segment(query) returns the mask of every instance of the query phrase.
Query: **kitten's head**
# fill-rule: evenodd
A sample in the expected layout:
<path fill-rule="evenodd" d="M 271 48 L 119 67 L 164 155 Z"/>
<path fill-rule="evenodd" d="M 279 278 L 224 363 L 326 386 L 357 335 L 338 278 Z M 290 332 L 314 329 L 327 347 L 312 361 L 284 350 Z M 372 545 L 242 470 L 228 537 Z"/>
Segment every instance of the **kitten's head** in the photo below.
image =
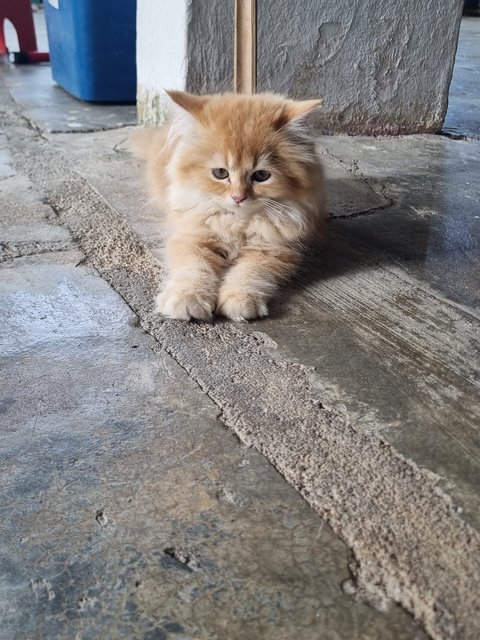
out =
<path fill-rule="evenodd" d="M 317 162 L 313 145 L 304 129 L 304 119 L 307 114 L 320 105 L 320 100 L 295 101 L 271 94 L 261 94 L 253 96 L 230 94 L 207 96 L 198 96 L 178 91 L 169 91 L 169 96 L 181 107 L 182 112 L 173 127 L 173 135 L 182 138 L 181 152 L 177 166 L 183 182 L 194 183 L 202 197 L 225 210 L 235 212 L 256 210 L 260 206 L 292 200 L 301 201 L 306 192 L 311 192 L 313 176 L 312 168 Z"/>

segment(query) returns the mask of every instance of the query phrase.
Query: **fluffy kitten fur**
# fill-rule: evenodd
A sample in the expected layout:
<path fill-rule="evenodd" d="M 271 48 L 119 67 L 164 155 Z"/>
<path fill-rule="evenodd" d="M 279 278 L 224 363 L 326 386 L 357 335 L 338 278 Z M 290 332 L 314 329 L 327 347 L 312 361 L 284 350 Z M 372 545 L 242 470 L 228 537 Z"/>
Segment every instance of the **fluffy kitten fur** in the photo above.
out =
<path fill-rule="evenodd" d="M 181 108 L 176 118 L 163 128 L 138 130 L 133 136 L 133 149 L 146 161 L 147 177 L 152 196 L 164 211 L 167 234 L 166 254 L 169 276 L 156 301 L 156 310 L 169 318 L 210 320 L 215 313 L 237 321 L 247 320 L 268 315 L 267 303 L 281 282 L 292 275 L 300 259 L 303 244 L 315 235 L 323 218 L 324 183 L 321 167 L 304 122 L 305 116 L 321 103 L 316 100 L 297 102 L 274 94 L 197 96 L 179 91 L 171 91 L 167 94 Z"/>

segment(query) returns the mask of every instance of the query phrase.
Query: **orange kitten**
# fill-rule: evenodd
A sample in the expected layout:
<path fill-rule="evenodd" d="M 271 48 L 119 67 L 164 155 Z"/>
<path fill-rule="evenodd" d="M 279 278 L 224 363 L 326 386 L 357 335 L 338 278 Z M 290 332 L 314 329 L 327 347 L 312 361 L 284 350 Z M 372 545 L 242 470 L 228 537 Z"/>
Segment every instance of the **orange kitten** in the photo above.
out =
<path fill-rule="evenodd" d="M 304 122 L 304 117 L 321 103 L 317 100 L 298 102 L 272 94 L 196 96 L 178 91 L 171 91 L 167 94 L 182 109 L 172 123 L 160 129 L 140 130 L 134 134 L 133 145 L 138 155 L 146 159 L 148 181 L 152 195 L 164 211 L 168 236 L 166 250 L 169 278 L 156 300 L 156 310 L 169 318 L 210 320 L 215 313 L 237 321 L 246 320 L 268 315 L 267 304 L 281 282 L 291 276 L 301 257 L 302 244 L 313 237 L 323 219 L 324 184 L 322 170 Z"/>

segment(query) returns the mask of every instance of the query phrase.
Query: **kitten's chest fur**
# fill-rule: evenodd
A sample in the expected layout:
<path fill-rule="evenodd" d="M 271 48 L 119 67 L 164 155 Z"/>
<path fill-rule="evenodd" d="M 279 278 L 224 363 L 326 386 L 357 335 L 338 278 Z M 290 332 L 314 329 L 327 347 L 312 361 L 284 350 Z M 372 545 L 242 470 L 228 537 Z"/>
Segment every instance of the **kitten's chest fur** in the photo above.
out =
<path fill-rule="evenodd" d="M 226 212 L 217 212 L 206 219 L 204 223 L 222 246 L 225 254 L 231 260 L 235 259 L 241 252 L 245 246 L 258 246 L 267 245 L 279 241 L 279 234 L 274 224 L 260 212 L 252 214 L 240 212 L 238 214 Z"/>
<path fill-rule="evenodd" d="M 205 226 L 213 236 L 218 246 L 219 252 L 229 261 L 235 260 L 240 254 L 247 241 L 248 220 L 243 215 L 237 216 L 231 213 L 215 213 L 207 218 L 204 223 Z"/>

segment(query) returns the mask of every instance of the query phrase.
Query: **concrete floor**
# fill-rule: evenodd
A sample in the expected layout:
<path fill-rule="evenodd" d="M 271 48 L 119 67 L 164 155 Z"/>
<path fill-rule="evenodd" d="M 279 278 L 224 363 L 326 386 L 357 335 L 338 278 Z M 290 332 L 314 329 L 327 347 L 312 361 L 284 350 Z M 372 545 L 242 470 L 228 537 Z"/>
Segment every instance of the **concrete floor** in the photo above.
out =
<path fill-rule="evenodd" d="M 109 107 L 86 107 L 50 84 L 47 67 L 13 68 L 0 67 L 0 284 L 1 350 L 0 615 L 2 640 L 115 638 L 368 640 L 478 637 L 479 524 L 480 234 L 479 184 L 480 140 L 424 136 L 395 139 L 331 137 L 318 140 L 328 175 L 330 220 L 328 238 L 274 305 L 269 319 L 244 325 L 221 322 L 210 325 L 164 322 L 152 313 L 152 296 L 163 276 L 158 216 L 145 199 L 140 169 L 126 151 L 125 113 Z M 82 125 L 73 136 L 72 116 Z"/>
<path fill-rule="evenodd" d="M 478 63 L 478 57 L 480 52 L 479 21 L 479 17 L 464 17 L 461 24 L 460 35 L 452 80 L 449 93 L 449 106 L 443 130 L 448 135 L 455 137 L 480 137 L 480 120 L 478 115 L 480 111 L 480 69 Z"/>

